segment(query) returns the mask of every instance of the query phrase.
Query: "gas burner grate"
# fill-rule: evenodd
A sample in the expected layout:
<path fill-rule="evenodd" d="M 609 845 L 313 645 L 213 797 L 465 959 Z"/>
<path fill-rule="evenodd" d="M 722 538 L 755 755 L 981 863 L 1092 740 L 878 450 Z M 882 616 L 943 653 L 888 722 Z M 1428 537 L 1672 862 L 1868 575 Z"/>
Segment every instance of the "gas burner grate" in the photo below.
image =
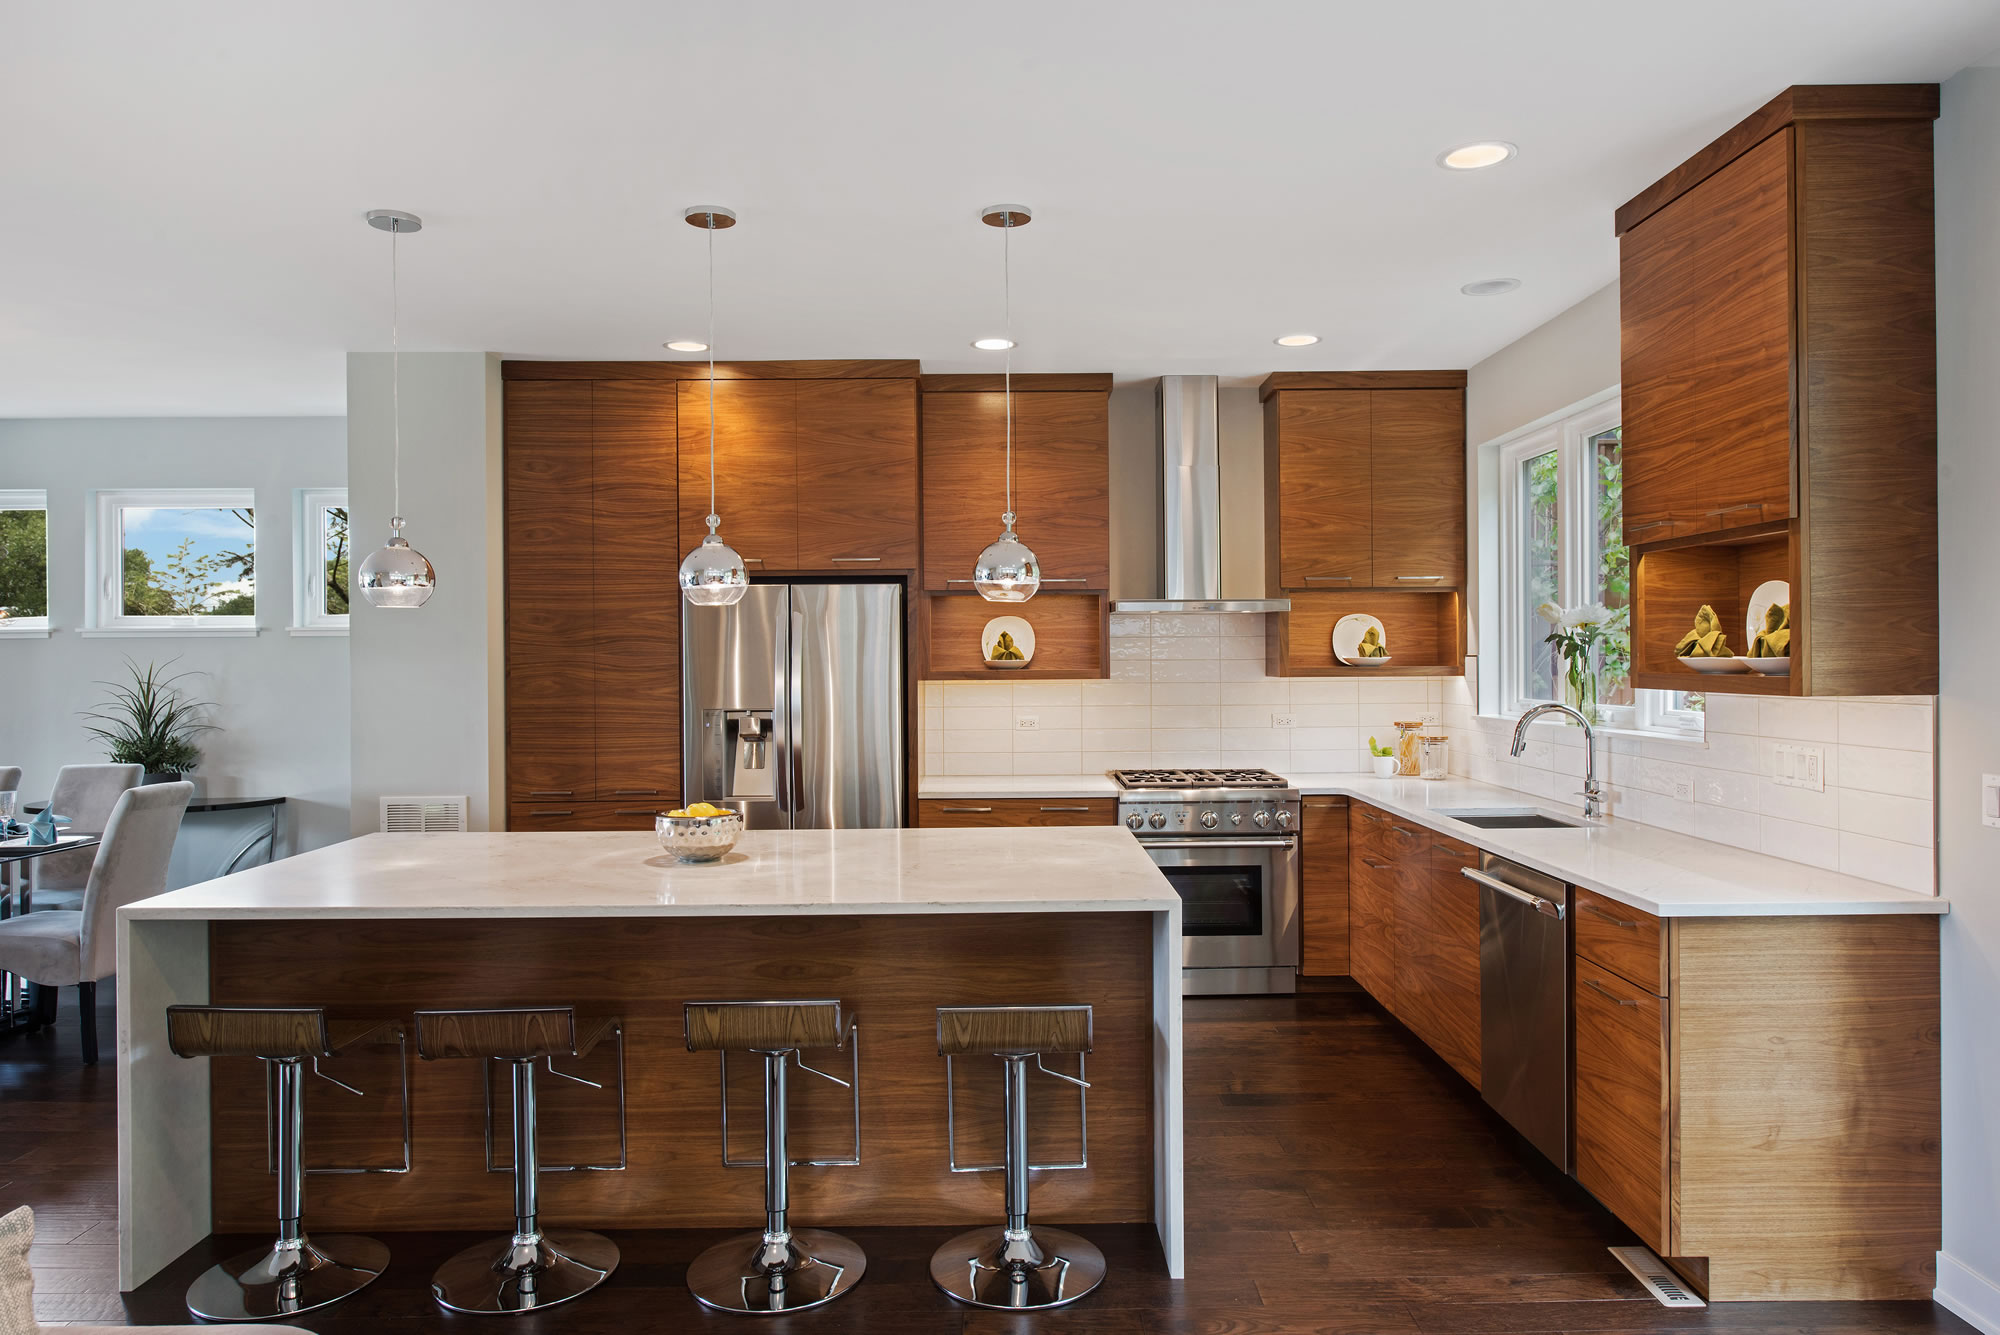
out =
<path fill-rule="evenodd" d="M 1281 788 L 1286 786 L 1286 780 L 1270 771 L 1260 768 L 1238 769 L 1189 768 L 1185 769 L 1124 769 L 1112 771 L 1112 777 L 1123 790 L 1235 787 L 1240 788 Z"/>

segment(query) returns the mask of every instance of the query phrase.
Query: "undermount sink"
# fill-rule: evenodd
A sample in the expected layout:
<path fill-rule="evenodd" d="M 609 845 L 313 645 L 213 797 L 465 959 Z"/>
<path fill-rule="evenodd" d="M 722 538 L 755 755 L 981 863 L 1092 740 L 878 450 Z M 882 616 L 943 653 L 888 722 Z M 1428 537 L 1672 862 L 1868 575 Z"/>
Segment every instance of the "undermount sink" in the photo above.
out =
<path fill-rule="evenodd" d="M 1480 829 L 1539 829 L 1586 828 L 1592 825 L 1590 821 L 1555 814 L 1536 808 L 1509 808 L 1439 810 L 1437 814 Z"/>

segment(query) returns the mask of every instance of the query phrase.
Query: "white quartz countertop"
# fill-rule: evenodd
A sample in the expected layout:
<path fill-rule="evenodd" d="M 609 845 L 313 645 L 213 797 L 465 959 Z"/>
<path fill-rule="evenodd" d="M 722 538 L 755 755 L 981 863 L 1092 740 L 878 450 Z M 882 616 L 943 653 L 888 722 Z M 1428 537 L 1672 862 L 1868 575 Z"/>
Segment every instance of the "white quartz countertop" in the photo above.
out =
<path fill-rule="evenodd" d="M 937 829 L 747 832 L 725 861 L 683 865 L 663 853 L 652 833 L 572 833 L 371 834 L 151 898 L 119 910 L 125 919 L 738 916 L 1176 911 L 1181 903 L 1171 885 L 1126 830 L 1110 826 L 1031 829 Z"/>
<path fill-rule="evenodd" d="M 1305 795 L 1346 795 L 1497 855 L 1661 917 L 1855 915 L 1889 913 L 1944 914 L 1949 901 L 1633 822 L 1606 821 L 1586 828 L 1510 830 L 1478 829 L 1437 813 L 1442 810 L 1501 807 L 1541 809 L 1576 818 L 1581 812 L 1520 791 L 1468 780 L 1379 779 L 1359 773 L 1285 775 Z M 938 798 L 1098 796 L 1117 792 L 1109 776 L 1049 779 L 1026 776 L 992 778 L 926 778 L 920 784 L 921 797 Z"/>

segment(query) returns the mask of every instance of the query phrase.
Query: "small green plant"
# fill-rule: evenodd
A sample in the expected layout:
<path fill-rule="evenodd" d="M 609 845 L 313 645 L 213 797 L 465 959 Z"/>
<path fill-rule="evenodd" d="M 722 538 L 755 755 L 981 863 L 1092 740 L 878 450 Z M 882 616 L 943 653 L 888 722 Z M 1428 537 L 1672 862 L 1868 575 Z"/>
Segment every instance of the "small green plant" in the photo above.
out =
<path fill-rule="evenodd" d="M 111 763 L 140 765 L 148 773 L 187 773 L 198 766 L 202 755 L 193 738 L 216 727 L 202 718 L 209 702 L 190 699 L 175 683 L 195 673 L 167 674 L 164 669 L 172 665 L 149 664 L 143 668 L 127 659 L 130 685 L 101 681 L 112 697 L 98 710 L 82 715 L 102 726 L 86 726 L 86 731 L 106 745 Z"/>
<path fill-rule="evenodd" d="M 1371 735 L 1368 740 L 1368 744 L 1371 755 L 1378 758 L 1386 758 L 1395 754 L 1392 747 L 1379 744 L 1375 737 Z"/>

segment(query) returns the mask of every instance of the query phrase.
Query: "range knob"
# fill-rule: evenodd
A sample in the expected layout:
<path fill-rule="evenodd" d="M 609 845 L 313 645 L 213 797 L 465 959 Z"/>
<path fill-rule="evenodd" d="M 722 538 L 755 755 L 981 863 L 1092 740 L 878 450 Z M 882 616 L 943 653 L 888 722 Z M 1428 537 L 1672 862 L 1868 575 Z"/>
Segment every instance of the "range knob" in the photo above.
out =
<path fill-rule="evenodd" d="M 1231 812 L 1230 819 L 1232 826 L 1241 826 L 1243 819 L 1241 812 Z"/>
<path fill-rule="evenodd" d="M 1287 808 L 1279 808 L 1275 817 L 1278 827 L 1282 830 L 1289 828 L 1293 819 L 1291 811 Z"/>
<path fill-rule="evenodd" d="M 1152 828 L 1156 829 L 1160 829 L 1164 828 L 1167 822 L 1165 814 L 1159 811 L 1155 811 L 1151 815 L 1149 819 Z"/>
<path fill-rule="evenodd" d="M 1204 828 L 1211 829 L 1217 827 L 1218 819 L 1216 813 L 1212 811 L 1203 811 L 1199 818 L 1201 824 Z"/>
<path fill-rule="evenodd" d="M 1267 828 L 1271 822 L 1271 813 L 1264 809 L 1259 809 L 1253 813 L 1253 821 L 1260 828 Z"/>
<path fill-rule="evenodd" d="M 1126 817 L 1125 822 L 1129 829 L 1136 831 L 1141 829 L 1145 823 L 1145 818 L 1143 814 L 1138 812 L 1133 812 Z"/>

